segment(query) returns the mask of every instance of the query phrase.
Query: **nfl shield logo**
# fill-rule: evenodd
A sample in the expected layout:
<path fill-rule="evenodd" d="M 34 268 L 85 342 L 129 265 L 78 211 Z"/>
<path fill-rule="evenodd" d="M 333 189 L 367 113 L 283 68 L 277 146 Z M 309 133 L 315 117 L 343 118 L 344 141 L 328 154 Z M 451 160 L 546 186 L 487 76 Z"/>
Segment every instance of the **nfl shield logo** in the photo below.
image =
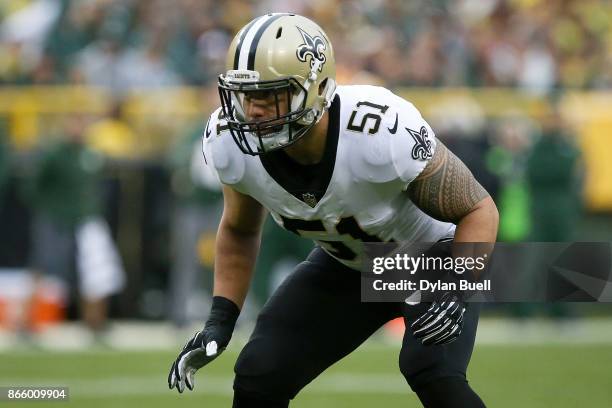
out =
<path fill-rule="evenodd" d="M 317 203 L 317 200 L 314 194 L 310 193 L 303 193 L 302 196 L 304 202 L 311 207 L 315 207 Z"/>

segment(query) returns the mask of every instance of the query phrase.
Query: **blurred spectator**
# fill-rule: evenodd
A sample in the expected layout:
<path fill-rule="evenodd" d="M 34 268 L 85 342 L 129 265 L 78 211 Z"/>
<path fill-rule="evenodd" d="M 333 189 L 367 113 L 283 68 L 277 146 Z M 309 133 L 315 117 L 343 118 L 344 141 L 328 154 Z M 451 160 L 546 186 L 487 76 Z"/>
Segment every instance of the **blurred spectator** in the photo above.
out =
<path fill-rule="evenodd" d="M 527 180 L 531 195 L 531 211 L 533 226 L 532 236 L 535 241 L 550 242 L 567 242 L 573 239 L 576 225 L 581 211 L 580 198 L 579 152 L 567 131 L 568 127 L 563 121 L 555 101 L 553 101 L 551 112 L 542 120 L 542 135 L 534 145 L 527 162 Z"/>
<path fill-rule="evenodd" d="M 100 5 L 92 1 L 76 1 L 64 0 L 62 12 L 56 22 L 45 42 L 45 52 L 47 56 L 52 62 L 57 72 L 57 76 L 65 82 L 69 78 L 70 68 L 74 63 L 75 55 L 93 41 L 94 41 L 103 22 L 103 14 Z"/>
<path fill-rule="evenodd" d="M 499 186 L 498 178 L 488 165 L 486 158 L 490 148 L 484 112 L 480 106 L 469 98 L 456 96 L 447 98 L 442 102 L 437 103 L 429 112 L 430 123 L 436 131 L 436 136 L 446 144 L 450 150 L 464 162 L 479 182 L 489 193 L 496 200 Z"/>
<path fill-rule="evenodd" d="M 121 93 L 121 71 L 123 67 L 120 63 L 122 46 L 118 39 L 109 33 L 98 39 L 78 54 L 71 76 L 75 81 L 84 83 L 89 85 L 105 87 L 117 93 Z"/>
<path fill-rule="evenodd" d="M 24 228 L 19 228 L 22 220 L 15 216 L 24 205 L 17 205 L 14 175 L 15 171 L 13 154 L 7 141 L 3 127 L 0 126 L 0 224 L 2 228 L 0 232 L 0 327 L 4 326 L 24 333 L 23 327 L 28 323 L 27 311 L 31 308 L 27 304 L 29 297 L 27 285 L 23 285 L 23 280 L 27 281 L 25 270 L 26 261 L 23 253 L 28 251 L 18 250 L 27 246 L 23 239 Z M 9 284 L 16 276 L 26 277 L 14 285 Z M 16 219 L 16 225 L 10 221 Z"/>
<path fill-rule="evenodd" d="M 29 218 L 26 191 L 24 187 L 24 175 L 27 171 L 28 166 L 29 154 L 17 151 L 11 143 L 7 133 L 6 122 L 0 120 L 0 270 L 4 268 L 26 270 L 30 238 L 29 233 Z"/>
<path fill-rule="evenodd" d="M 91 330 L 98 334 L 105 328 L 107 317 L 107 298 L 121 290 L 124 283 L 124 275 L 120 259 L 106 223 L 100 216 L 98 184 L 98 175 L 103 163 L 101 157 L 85 147 L 83 142 L 84 120 L 82 116 L 75 115 L 67 118 L 62 137 L 52 140 L 41 153 L 30 187 L 30 196 L 34 214 L 33 229 L 32 268 L 36 273 L 57 278 L 67 285 L 72 282 L 72 269 L 78 271 L 79 295 L 82 300 L 81 311 L 84 321 Z"/>
<path fill-rule="evenodd" d="M 170 68 L 166 61 L 165 51 L 166 52 L 167 39 L 163 33 L 155 32 L 145 42 L 146 46 L 140 49 L 129 48 L 124 51 L 117 63 L 117 76 L 114 90 L 118 93 L 124 93 L 133 89 L 152 88 L 168 86 L 177 86 L 183 84 L 180 76 Z"/>
<path fill-rule="evenodd" d="M 180 140 L 172 152 L 169 162 L 171 169 L 171 184 L 175 199 L 172 219 L 172 263 L 169 282 L 170 294 L 170 316 L 175 326 L 184 327 L 193 320 L 200 320 L 206 316 L 197 315 L 208 308 L 197 301 L 210 301 L 202 298 L 212 291 L 212 272 L 216 231 L 221 215 L 223 202 L 220 183 L 205 164 L 201 144 L 201 139 L 204 129 L 199 124 Z"/>
<path fill-rule="evenodd" d="M 124 118 L 123 109 L 124 109 L 122 101 L 116 101 L 111 107 L 107 115 L 86 128 L 84 137 L 88 145 L 94 150 L 109 158 L 116 159 L 121 159 L 134 158 L 134 155 L 143 154 L 143 146 L 138 143 L 138 138 L 135 132 L 129 127 Z"/>
<path fill-rule="evenodd" d="M 542 129 L 540 138 L 535 142 L 527 159 L 526 168 L 526 179 L 530 193 L 532 230 L 531 239 L 535 242 L 568 242 L 574 239 L 575 228 L 581 211 L 580 200 L 579 152 L 573 143 L 572 136 L 567 130 L 568 126 L 562 119 L 558 109 L 557 100 L 553 97 L 550 101 L 551 110 L 544 116 L 541 122 Z M 521 317 L 527 317 L 533 314 L 538 309 L 555 318 L 564 318 L 573 317 L 574 312 L 571 304 L 559 302 L 541 305 L 525 303 L 516 305 L 515 310 Z M 537 258 L 538 254 L 534 252 L 533 256 Z"/>
<path fill-rule="evenodd" d="M 5 190 L 9 180 L 10 170 L 10 149 L 8 144 L 5 139 L 5 135 L 4 132 L 0 132 L 0 209 L 2 206 Z"/>
<path fill-rule="evenodd" d="M 29 83 L 32 74 L 43 57 L 43 50 L 46 38 L 61 13 L 61 2 L 54 0 L 38 0 L 24 3 L 20 6 L 15 2 L 5 10 L 8 14 L 0 23 L 0 82 L 21 83 Z"/>
<path fill-rule="evenodd" d="M 184 2 L 185 6 L 181 13 L 180 19 L 185 24 L 179 24 L 172 32 L 167 49 L 169 62 L 172 68 L 178 72 L 186 83 L 195 84 L 203 84 L 216 83 L 216 77 L 225 68 L 225 61 L 226 51 L 232 38 L 232 29 L 225 26 L 225 22 L 219 18 L 219 13 L 207 2 L 189 0 Z"/>
<path fill-rule="evenodd" d="M 499 179 L 500 186 L 496 199 L 500 214 L 500 219 L 498 237 L 501 242 L 519 242 L 527 239 L 531 230 L 531 216 L 530 211 L 529 190 L 526 179 L 527 153 L 530 147 L 532 130 L 527 119 L 513 116 L 502 120 L 496 125 L 493 136 L 494 141 L 493 146 L 487 153 L 486 158 L 488 167 Z"/>
<path fill-rule="evenodd" d="M 26 268 L 29 237 L 27 227 L 27 207 L 25 203 L 20 164 L 22 158 L 17 155 L 8 142 L 4 127 L 0 125 L 0 243 L 0 268 Z"/>

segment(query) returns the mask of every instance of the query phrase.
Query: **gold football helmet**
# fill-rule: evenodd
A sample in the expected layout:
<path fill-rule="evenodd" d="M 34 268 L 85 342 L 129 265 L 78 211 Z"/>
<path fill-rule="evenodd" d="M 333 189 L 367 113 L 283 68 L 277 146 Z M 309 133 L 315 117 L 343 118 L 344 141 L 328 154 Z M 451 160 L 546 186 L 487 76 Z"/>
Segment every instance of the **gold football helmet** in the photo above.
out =
<path fill-rule="evenodd" d="M 231 43 L 227 56 L 227 72 L 218 77 L 219 91 L 223 112 L 231 134 L 239 147 L 246 154 L 257 155 L 288 146 L 303 136 L 319 121 L 330 104 L 336 88 L 335 75 L 335 63 L 333 49 L 328 37 L 318 25 L 307 18 L 293 14 L 266 14 L 253 20 L 240 30 Z M 258 118 L 253 117 L 248 111 L 253 100 L 265 104 L 276 113 Z"/>

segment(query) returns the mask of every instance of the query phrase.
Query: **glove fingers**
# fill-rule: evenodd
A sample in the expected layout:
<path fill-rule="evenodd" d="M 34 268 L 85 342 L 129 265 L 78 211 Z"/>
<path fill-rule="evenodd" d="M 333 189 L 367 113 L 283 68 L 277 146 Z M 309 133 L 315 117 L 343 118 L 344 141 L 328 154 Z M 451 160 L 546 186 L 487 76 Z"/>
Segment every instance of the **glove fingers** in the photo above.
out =
<path fill-rule="evenodd" d="M 442 345 L 449 344 L 457 340 L 460 335 L 462 330 L 459 326 L 456 326 L 448 334 L 441 338 L 433 344 L 440 345 Z"/>
<path fill-rule="evenodd" d="M 438 325 L 435 329 L 428 332 L 422 339 L 423 344 L 430 344 L 434 343 L 442 337 L 452 324 L 452 320 L 447 318 L 442 324 Z"/>
<path fill-rule="evenodd" d="M 186 373 L 187 369 L 186 365 L 193 351 L 188 351 L 190 352 L 185 353 L 181 356 L 178 361 L 176 370 L 178 380 L 177 384 L 177 388 L 179 393 L 183 393 L 186 385 Z"/>
<path fill-rule="evenodd" d="M 194 336 L 186 342 L 181 352 L 171 367 L 168 377 L 168 384 L 170 389 L 176 388 L 179 393 L 183 393 L 186 388 L 193 391 L 195 385 L 194 376 L 198 369 L 207 364 L 218 356 L 225 348 L 232 333 L 216 332 L 211 332 L 205 330 L 196 332 Z"/>
<path fill-rule="evenodd" d="M 438 326 L 438 324 L 444 321 L 446 315 L 446 311 L 444 309 L 442 312 L 437 315 L 431 316 L 433 317 L 429 322 L 418 329 L 414 331 L 414 335 L 418 337 L 424 335 Z"/>
<path fill-rule="evenodd" d="M 423 316 L 422 320 L 416 324 L 410 325 L 413 330 L 415 336 L 420 336 L 418 335 L 422 334 L 422 329 L 427 326 L 432 322 L 435 317 L 434 315 L 425 315 L 427 316 Z"/>
<path fill-rule="evenodd" d="M 182 355 L 178 361 L 177 366 L 177 375 L 179 384 L 182 385 L 183 390 L 186 386 L 192 391 L 194 385 L 193 377 L 196 371 L 201 367 L 207 364 L 215 358 L 216 358 L 218 354 L 211 356 L 207 356 L 205 352 L 201 348 L 197 348 Z"/>
<path fill-rule="evenodd" d="M 455 293 L 451 292 L 446 292 L 448 293 L 443 294 L 441 298 L 440 299 L 440 303 L 447 304 L 451 302 L 457 302 L 459 301 L 459 297 Z"/>
<path fill-rule="evenodd" d="M 459 311 L 461 307 L 459 303 L 457 302 L 449 302 L 448 307 L 447 305 L 448 313 L 448 314 L 452 316 L 453 315 Z"/>
<path fill-rule="evenodd" d="M 463 323 L 464 316 L 466 309 L 464 306 L 459 312 L 459 316 L 457 320 L 458 323 Z"/>
<path fill-rule="evenodd" d="M 436 329 L 429 332 L 430 335 L 436 338 L 436 339 L 441 337 L 446 331 L 450 331 L 452 327 L 453 323 L 453 319 L 446 318 Z"/>
<path fill-rule="evenodd" d="M 195 342 L 197 341 L 198 335 L 200 335 L 201 332 L 197 331 L 194 335 L 185 345 L 183 348 L 183 350 L 189 349 L 193 347 Z"/>
<path fill-rule="evenodd" d="M 460 297 L 455 293 L 448 292 L 442 295 L 440 299 L 433 302 L 429 308 L 425 313 L 412 323 L 413 335 L 420 340 L 423 345 L 438 345 L 447 344 L 457 339 L 462 330 L 466 308 Z"/>
<path fill-rule="evenodd" d="M 416 330 L 421 327 L 428 323 L 434 316 L 434 315 L 428 312 L 427 312 L 421 316 L 416 320 L 412 323 L 411 327 L 415 330 Z"/>
<path fill-rule="evenodd" d="M 185 382 L 187 387 L 192 391 L 194 388 L 194 373 L 197 371 L 194 369 L 188 369 L 185 378 Z"/>
<path fill-rule="evenodd" d="M 440 312 L 440 305 L 439 303 L 434 301 L 423 315 L 413 322 L 412 327 L 422 326 L 426 324 Z"/>
<path fill-rule="evenodd" d="M 176 384 L 176 378 L 174 373 L 176 362 L 173 362 L 170 371 L 168 375 L 168 383 L 169 389 L 173 389 Z"/>
<path fill-rule="evenodd" d="M 428 346 L 434 344 L 437 339 L 437 336 L 435 336 L 439 333 L 433 333 L 429 335 L 422 338 L 421 339 L 422 344 L 426 346 Z"/>
<path fill-rule="evenodd" d="M 173 374 L 174 378 L 173 382 L 179 392 L 182 393 L 185 387 L 184 380 L 184 365 L 185 357 L 190 353 L 180 353 L 178 360 L 174 363 L 174 367 Z"/>
<path fill-rule="evenodd" d="M 432 338 L 428 338 L 426 339 L 422 339 L 422 344 L 425 346 L 429 346 L 434 344 L 434 340 L 430 339 Z"/>
<path fill-rule="evenodd" d="M 463 324 L 462 315 L 460 320 L 453 325 L 449 331 L 438 339 L 434 344 L 447 344 L 452 342 L 458 338 L 462 332 Z"/>
<path fill-rule="evenodd" d="M 177 359 L 173 366 L 172 378 L 173 386 L 177 389 L 179 393 L 182 393 L 184 389 L 183 379 L 181 377 L 179 370 L 179 359 Z"/>
<path fill-rule="evenodd" d="M 414 331 L 414 336 L 418 338 L 421 338 L 426 336 L 439 329 L 443 323 L 444 322 L 439 322 L 437 318 L 435 322 L 433 319 L 430 323 L 425 326 L 418 329 L 418 330 Z"/>
<path fill-rule="evenodd" d="M 179 381 L 179 382 L 184 380 L 185 376 L 186 368 L 187 363 L 191 356 L 194 352 L 193 351 L 189 351 L 189 352 L 183 354 L 178 360 L 176 372 L 177 377 Z"/>

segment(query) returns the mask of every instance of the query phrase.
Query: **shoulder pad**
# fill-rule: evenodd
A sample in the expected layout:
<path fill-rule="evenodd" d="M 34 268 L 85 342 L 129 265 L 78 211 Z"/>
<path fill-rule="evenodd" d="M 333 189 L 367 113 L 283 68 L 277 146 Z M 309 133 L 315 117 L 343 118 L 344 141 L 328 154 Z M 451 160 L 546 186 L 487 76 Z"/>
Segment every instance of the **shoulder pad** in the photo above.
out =
<path fill-rule="evenodd" d="M 392 155 L 390 149 L 390 144 L 389 135 L 385 134 L 381 134 L 371 135 L 363 134 L 361 135 L 347 135 L 350 145 L 349 152 L 349 161 L 351 169 L 351 173 L 359 180 L 366 180 L 376 183 L 385 183 L 397 178 L 397 174 L 392 161 Z"/>
<path fill-rule="evenodd" d="M 215 170 L 219 178 L 222 183 L 231 185 L 239 183 L 243 179 L 245 172 L 245 156 L 236 145 L 221 115 L 221 108 L 219 108 L 210 116 L 203 135 L 203 151 L 206 162 L 210 166 Z"/>
<path fill-rule="evenodd" d="M 422 172 L 433 156 L 437 144 L 434 132 L 428 124 L 413 107 L 414 111 L 419 115 L 408 115 L 400 120 L 397 133 L 394 135 L 391 145 L 392 160 L 398 175 L 404 182 L 409 183 L 417 177 Z"/>
<path fill-rule="evenodd" d="M 376 183 L 384 183 L 401 178 L 394 161 L 396 154 L 393 150 L 400 134 L 401 124 L 406 123 L 403 118 L 414 115 L 415 108 L 408 102 L 381 86 L 341 86 L 340 91 L 343 102 L 348 102 L 343 105 L 346 124 L 345 136 L 349 143 L 351 173 L 359 180 L 366 180 Z"/>

